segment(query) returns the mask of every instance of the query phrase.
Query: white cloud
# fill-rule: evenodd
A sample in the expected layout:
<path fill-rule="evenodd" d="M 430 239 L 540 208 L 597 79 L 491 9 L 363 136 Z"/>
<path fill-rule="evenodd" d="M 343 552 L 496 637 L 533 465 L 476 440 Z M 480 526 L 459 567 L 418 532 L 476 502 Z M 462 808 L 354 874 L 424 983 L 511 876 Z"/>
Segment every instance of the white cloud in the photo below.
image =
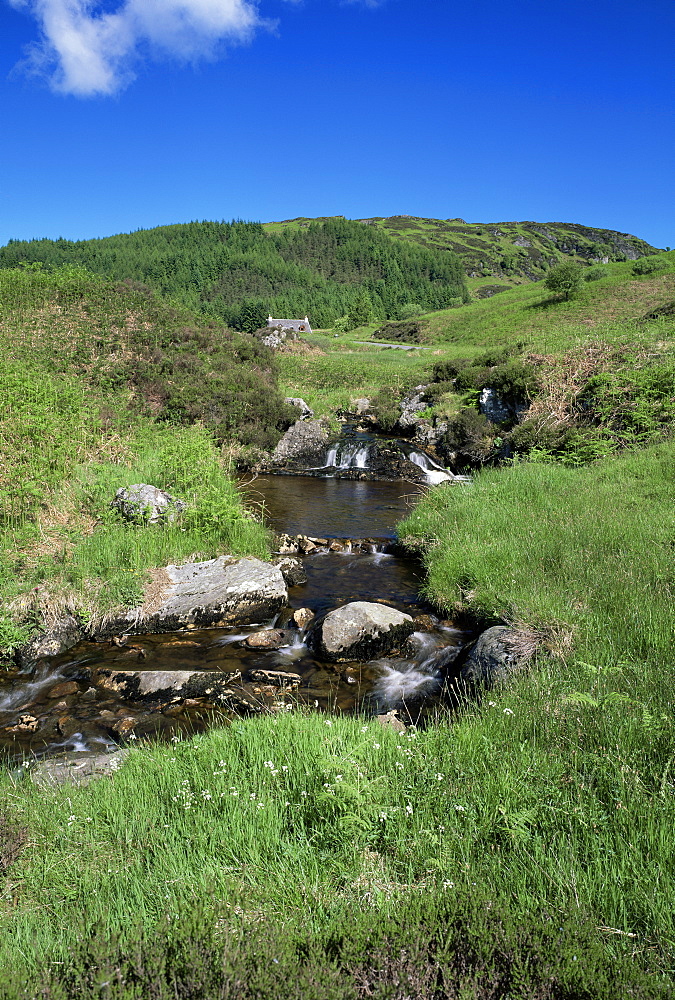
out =
<path fill-rule="evenodd" d="M 154 58 L 169 57 L 188 60 L 214 57 L 224 43 L 241 43 L 250 40 L 257 28 L 270 26 L 259 15 L 255 0 L 124 0 L 111 13 L 92 0 L 8 0 L 15 7 L 28 10 L 37 20 L 41 30 L 41 40 L 31 50 L 23 66 L 34 72 L 46 75 L 52 88 L 61 93 L 79 96 L 110 95 L 123 88 L 133 77 L 134 65 L 147 48 Z"/>

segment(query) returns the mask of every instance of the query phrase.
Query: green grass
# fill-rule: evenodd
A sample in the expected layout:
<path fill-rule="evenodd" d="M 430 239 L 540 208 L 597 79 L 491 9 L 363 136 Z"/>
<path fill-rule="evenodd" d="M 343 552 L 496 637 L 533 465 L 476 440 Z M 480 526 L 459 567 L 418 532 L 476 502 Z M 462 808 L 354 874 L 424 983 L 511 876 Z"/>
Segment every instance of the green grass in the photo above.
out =
<path fill-rule="evenodd" d="M 607 264 L 608 277 L 585 284 L 579 296 L 569 301 L 561 301 L 546 291 L 540 282 L 518 287 L 486 300 L 472 302 L 469 306 L 437 312 L 424 317 L 430 343 L 460 345 L 467 354 L 487 347 L 523 343 L 527 349 L 544 353 L 565 350 L 590 340 L 616 342 L 618 336 L 628 340 L 642 336 L 639 321 L 652 310 L 675 297 L 675 251 L 661 253 L 658 259 L 663 262 L 663 270 L 655 276 L 634 276 L 631 263 Z M 665 328 L 672 330 L 672 320 Z"/>
<path fill-rule="evenodd" d="M 602 939 L 605 965 L 624 968 L 627 959 L 635 984 L 645 969 L 661 970 L 673 943 L 672 913 L 667 903 L 674 887 L 668 846 L 675 817 L 667 724 L 641 714 L 632 727 L 632 741 L 617 748 L 607 709 L 595 713 L 586 705 L 565 701 L 557 672 L 550 671 L 528 688 L 522 686 L 468 712 L 454 723 L 402 736 L 371 722 L 295 715 L 244 722 L 171 746 L 139 747 L 113 778 L 82 788 L 45 791 L 4 776 L 0 801 L 30 833 L 30 840 L 9 874 L 1 920 L 7 930 L 0 938 L 0 967 L 34 974 L 66 959 L 74 938 L 87 941 L 94 932 L 127 951 L 135 945 L 140 920 L 148 936 L 169 917 L 176 920 L 206 901 L 207 914 L 237 913 L 248 927 L 263 918 L 270 927 L 301 925 L 316 934 L 340 916 L 348 940 L 354 910 L 364 906 L 383 922 L 403 908 L 414 912 L 421 898 L 460 913 L 492 910 L 499 925 L 505 919 L 530 930 L 535 923 L 575 924 L 591 940 Z M 571 961 L 574 934 L 568 932 L 550 971 L 556 979 Z M 572 996 L 612 995 L 593 991 Z"/>

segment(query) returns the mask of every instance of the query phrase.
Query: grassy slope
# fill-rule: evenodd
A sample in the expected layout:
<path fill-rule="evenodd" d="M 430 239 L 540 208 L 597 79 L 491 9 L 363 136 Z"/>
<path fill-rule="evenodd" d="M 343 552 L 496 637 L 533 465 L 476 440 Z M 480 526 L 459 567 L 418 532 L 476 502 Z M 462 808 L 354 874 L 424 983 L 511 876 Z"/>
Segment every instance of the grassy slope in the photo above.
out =
<path fill-rule="evenodd" d="M 572 224 L 519 222 L 493 223 L 465 223 L 462 219 L 443 220 L 406 216 L 378 217 L 363 221 L 382 229 L 391 236 L 430 247 L 454 251 L 462 260 L 474 291 L 487 284 L 495 287 L 519 284 L 540 278 L 553 263 L 571 257 L 585 263 L 595 258 L 593 248 L 599 244 L 606 246 L 611 260 L 615 254 L 642 255 L 655 253 L 656 249 L 638 238 L 627 234 Z M 284 222 L 265 224 L 265 228 L 271 232 L 304 227 L 314 220 L 301 218 Z"/>
<path fill-rule="evenodd" d="M 1 935 L 5 968 L 43 970 L 45 956 L 60 963 L 72 938 L 83 943 L 85 962 L 97 964 L 104 953 L 87 944 L 96 925 L 106 941 L 118 931 L 122 967 L 134 955 L 139 998 L 164 979 L 147 957 L 178 938 L 186 913 L 204 903 L 204 922 L 190 931 L 190 954 L 197 955 L 217 912 L 230 940 L 243 926 L 242 983 L 256 970 L 256 949 L 278 956 L 289 984 L 316 971 L 306 996 L 356 996 L 365 981 L 376 996 L 391 996 L 373 968 L 400 975 L 400 956 L 416 935 L 447 958 L 447 994 L 468 997 L 596 997 L 672 995 L 675 786 L 673 762 L 672 632 L 673 444 L 668 442 L 576 469 L 532 462 L 483 472 L 471 486 L 433 489 L 401 529 L 406 537 L 425 542 L 430 594 L 442 607 L 519 623 L 524 639 L 550 651 L 515 682 L 423 733 L 403 737 L 361 721 L 294 715 L 248 722 L 168 748 L 140 747 L 115 778 L 80 790 L 42 791 L 5 774 L 0 785 L 0 807 L 30 839 L 7 872 L 2 920 L 16 935 Z M 286 385 L 310 385 L 318 400 L 330 387 L 336 400 L 377 384 L 421 380 L 438 357 L 470 355 L 492 344 L 525 340 L 532 349 L 560 351 L 600 338 L 647 347 L 673 340 L 672 319 L 637 325 L 635 319 L 673 298 L 672 276 L 633 281 L 623 264 L 609 278 L 588 286 L 585 299 L 552 308 L 532 308 L 542 289 L 524 289 L 428 319 L 436 353 L 410 355 L 354 345 L 354 337 L 315 339 L 327 352 L 284 359 Z M 372 978 L 354 979 L 342 972 L 346 947 L 368 956 L 371 942 L 357 937 L 358 908 L 391 936 L 389 951 L 364 960 Z M 149 938 L 168 916 L 174 929 L 136 951 L 140 918 Z M 444 950 L 455 934 L 464 965 L 458 970 Z M 260 988 L 259 997 L 294 989 L 278 981 Z M 430 908 L 425 929 L 416 931 L 420 899 Z M 69 996 L 100 995 L 80 980 Z M 283 956 L 282 940 L 298 946 L 292 961 Z M 410 920 L 407 933 L 395 931 L 401 912 Z M 422 996 L 419 985 L 406 984 L 402 992 Z"/>
<path fill-rule="evenodd" d="M 3 539 L 0 560 L 0 647 L 11 647 L 36 626 L 49 626 L 67 608 L 88 618 L 116 607 L 135 605 L 141 595 L 146 569 L 201 553 L 207 558 L 223 551 L 264 554 L 269 550 L 265 529 L 245 514 L 228 470 L 227 452 L 217 448 L 212 435 L 200 425 L 180 426 L 152 418 L 159 401 L 145 398 L 139 386 L 128 379 L 127 367 L 137 373 L 137 336 L 161 339 L 174 322 L 184 329 L 188 314 L 125 296 L 98 279 L 68 270 L 47 276 L 36 272 L 3 272 L 0 293 L 0 371 L 3 387 L 3 409 L 0 420 L 0 530 Z M 118 487 L 146 481 L 188 500 L 191 506 L 180 525 L 137 528 L 116 519 L 108 506 Z M 162 382 L 156 379 L 153 390 L 161 394 Z"/>

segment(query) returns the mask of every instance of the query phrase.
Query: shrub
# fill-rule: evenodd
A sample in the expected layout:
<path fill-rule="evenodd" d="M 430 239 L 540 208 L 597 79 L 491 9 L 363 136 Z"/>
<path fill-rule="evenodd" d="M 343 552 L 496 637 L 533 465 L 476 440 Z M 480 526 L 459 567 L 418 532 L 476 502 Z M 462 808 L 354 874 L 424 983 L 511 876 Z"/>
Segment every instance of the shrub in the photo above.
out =
<path fill-rule="evenodd" d="M 632 273 L 637 276 L 649 275 L 665 268 L 666 264 L 661 258 L 654 256 L 647 256 L 639 259 L 632 265 Z"/>
<path fill-rule="evenodd" d="M 422 307 L 415 303 L 408 302 L 401 305 L 398 311 L 399 319 L 403 321 L 419 316 L 423 313 Z"/>
<path fill-rule="evenodd" d="M 583 277 L 586 282 L 591 282 L 603 279 L 609 275 L 610 271 L 608 267 L 603 265 L 596 265 L 585 271 Z"/>
<path fill-rule="evenodd" d="M 544 283 L 548 290 L 560 295 L 567 301 L 579 292 L 582 281 L 582 270 L 580 265 L 572 261 L 565 261 L 551 268 L 546 277 Z"/>
<path fill-rule="evenodd" d="M 449 423 L 448 430 L 441 443 L 441 450 L 447 455 L 454 454 L 454 460 L 459 468 L 480 466 L 488 463 L 495 455 L 495 440 L 498 430 L 495 425 L 491 424 L 484 415 L 474 408 L 467 407 L 460 410 L 459 414 Z"/>

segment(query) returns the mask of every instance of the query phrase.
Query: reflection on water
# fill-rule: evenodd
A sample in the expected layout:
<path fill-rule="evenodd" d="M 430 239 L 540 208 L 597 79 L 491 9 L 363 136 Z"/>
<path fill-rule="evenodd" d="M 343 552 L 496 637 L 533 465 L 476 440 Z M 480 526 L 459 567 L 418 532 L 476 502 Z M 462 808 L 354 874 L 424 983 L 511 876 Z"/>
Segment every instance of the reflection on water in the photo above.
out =
<path fill-rule="evenodd" d="M 263 509 L 266 520 L 275 530 L 293 535 L 302 534 L 333 538 L 395 538 L 395 525 L 406 516 L 424 488 L 405 481 L 366 481 L 304 476 L 259 476 L 253 480 L 240 483 L 246 501 Z"/>

